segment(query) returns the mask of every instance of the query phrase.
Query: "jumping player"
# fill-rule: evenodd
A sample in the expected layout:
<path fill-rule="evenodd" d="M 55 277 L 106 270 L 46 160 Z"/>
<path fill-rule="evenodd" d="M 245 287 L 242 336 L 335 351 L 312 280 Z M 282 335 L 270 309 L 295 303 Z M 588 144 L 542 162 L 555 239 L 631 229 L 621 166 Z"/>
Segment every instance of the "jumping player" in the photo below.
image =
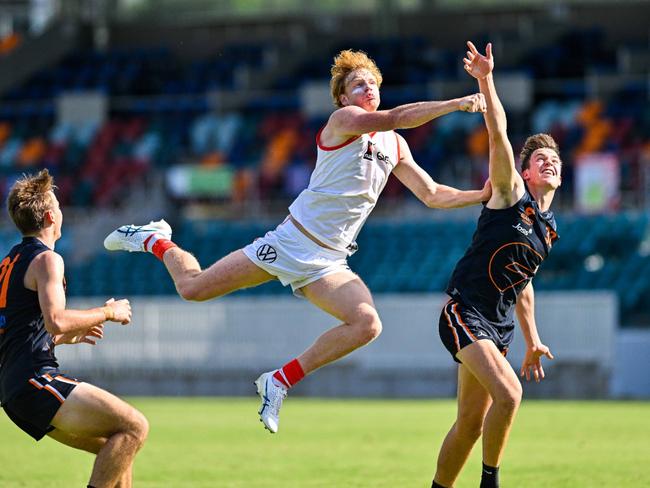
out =
<path fill-rule="evenodd" d="M 163 220 L 143 226 L 122 226 L 107 237 L 104 244 L 108 250 L 150 251 L 165 263 L 180 296 L 187 300 L 202 301 L 221 296 L 239 289 L 258 285 L 276 278 L 342 323 L 322 334 L 306 351 L 277 370 L 264 373 L 255 381 L 262 401 L 260 419 L 272 434 L 278 431 L 280 408 L 288 390 L 306 375 L 368 343 L 378 336 L 382 326 L 369 290 L 363 282 L 347 265 L 347 258 L 357 250 L 355 239 L 373 208 L 391 172 L 423 202 L 431 208 L 463 207 L 487 200 L 490 194 L 489 183 L 481 191 L 464 191 L 438 184 L 416 164 L 404 139 L 393 129 L 417 127 L 452 111 L 484 112 L 484 97 L 478 94 L 441 102 L 431 101 L 402 105 L 390 110 L 379 110 L 382 75 L 374 62 L 363 52 L 347 50 L 336 55 L 331 72 L 331 95 L 337 108 L 317 136 L 317 161 L 308 186 L 289 207 L 289 216 L 274 230 L 245 247 L 230 254 L 203 271 L 192 255 L 171 242 L 171 228 Z"/>
<path fill-rule="evenodd" d="M 548 134 L 537 134 L 527 139 L 521 152 L 521 175 L 517 172 L 512 148 L 506 133 L 506 115 L 497 95 L 492 74 L 494 64 L 491 44 L 487 45 L 485 56 L 479 54 L 474 45 L 468 41 L 469 50 L 464 61 L 466 71 L 477 80 L 488 105 L 484 116 L 489 136 L 489 176 L 493 191 L 479 218 L 477 228 L 470 246 L 455 268 L 447 289 L 451 299 L 443 308 L 439 323 L 440 337 L 456 362 L 460 363 L 458 370 L 458 412 L 456 421 L 443 442 L 432 487 L 452 487 L 481 433 L 483 437 L 483 470 L 481 488 L 499 487 L 498 471 L 511 426 L 521 400 L 522 392 L 521 384 L 505 356 L 513 337 L 515 311 L 528 347 L 519 373 L 530 381 L 531 374 L 537 382 L 545 377 L 540 357 L 554 358 L 548 348 L 540 340 L 535 323 L 532 278 L 558 238 L 553 214 L 549 209 L 555 193 L 561 183 L 561 163 L 558 146 Z"/>
<path fill-rule="evenodd" d="M 133 458 L 146 439 L 148 428 L 147 420 L 140 412 L 106 391 L 63 374 L 60 370 L 54 353 L 55 345 L 88 343 L 92 345 L 103 336 L 103 325 L 106 320 L 128 325 L 132 316 L 128 300 L 109 300 L 101 307 L 85 310 L 66 310 L 64 268 L 63 258 L 53 251 L 56 241 L 61 237 L 62 213 L 54 191 L 53 180 L 46 169 L 37 175 L 24 177 L 14 184 L 8 196 L 8 211 L 23 238 L 0 263 L 0 403 L 11 420 L 24 431 L 38 441 L 46 435 L 66 445 L 97 454 L 88 487 L 101 488 L 131 488 Z"/>

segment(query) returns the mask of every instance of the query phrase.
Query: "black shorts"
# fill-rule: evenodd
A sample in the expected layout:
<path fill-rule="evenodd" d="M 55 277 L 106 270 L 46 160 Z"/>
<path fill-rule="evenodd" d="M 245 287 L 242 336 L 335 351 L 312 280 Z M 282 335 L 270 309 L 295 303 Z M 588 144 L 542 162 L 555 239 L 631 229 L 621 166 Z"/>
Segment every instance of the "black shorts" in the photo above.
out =
<path fill-rule="evenodd" d="M 497 324 L 488 320 L 472 309 L 452 299 L 443 307 L 439 321 L 439 332 L 441 340 L 456 362 L 462 362 L 455 356 L 461 349 L 474 342 L 484 339 L 491 340 L 505 356 L 514 336 L 514 323 Z"/>
<path fill-rule="evenodd" d="M 76 386 L 79 381 L 59 373 L 55 375 L 46 374 L 30 379 L 24 388 L 8 402 L 3 405 L 4 410 L 12 421 L 21 429 L 38 441 L 55 428 L 49 424 L 60 407 Z"/>

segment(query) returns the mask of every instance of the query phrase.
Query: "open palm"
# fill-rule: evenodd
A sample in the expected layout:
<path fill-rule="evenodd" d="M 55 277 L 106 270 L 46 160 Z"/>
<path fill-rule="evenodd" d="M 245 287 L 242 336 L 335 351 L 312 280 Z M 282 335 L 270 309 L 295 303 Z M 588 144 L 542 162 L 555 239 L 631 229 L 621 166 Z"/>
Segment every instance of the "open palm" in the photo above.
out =
<path fill-rule="evenodd" d="M 464 67 L 467 72 L 476 79 L 480 79 L 484 78 L 491 73 L 494 67 L 494 60 L 492 54 L 492 46 L 489 42 L 486 47 L 486 55 L 480 54 L 472 42 L 468 40 L 467 45 L 469 50 L 467 52 L 467 57 L 463 59 L 464 63 Z"/>

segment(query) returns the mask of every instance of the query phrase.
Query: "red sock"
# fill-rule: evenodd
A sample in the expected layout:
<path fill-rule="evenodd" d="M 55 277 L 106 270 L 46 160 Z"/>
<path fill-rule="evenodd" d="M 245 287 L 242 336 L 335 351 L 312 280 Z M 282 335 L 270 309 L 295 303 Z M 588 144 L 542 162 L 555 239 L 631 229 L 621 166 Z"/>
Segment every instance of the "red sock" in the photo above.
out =
<path fill-rule="evenodd" d="M 163 255 L 166 251 L 170 249 L 178 246 L 170 240 L 162 238 L 157 238 L 154 242 L 151 248 L 151 253 L 155 255 L 159 260 L 163 261 Z M 150 241 L 154 235 L 148 237 L 144 243 L 145 249 L 147 249 Z"/>
<path fill-rule="evenodd" d="M 273 377 L 288 388 L 292 387 L 304 378 L 305 374 L 300 364 L 297 359 L 293 359 L 293 360 L 286 364 L 280 369 L 274 373 Z"/>

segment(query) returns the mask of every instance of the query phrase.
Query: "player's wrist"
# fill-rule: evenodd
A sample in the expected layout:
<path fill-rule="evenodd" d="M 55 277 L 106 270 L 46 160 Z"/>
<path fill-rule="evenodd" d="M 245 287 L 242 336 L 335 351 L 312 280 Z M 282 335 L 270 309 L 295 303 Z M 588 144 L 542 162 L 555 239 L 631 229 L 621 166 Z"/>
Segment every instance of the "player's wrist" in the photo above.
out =
<path fill-rule="evenodd" d="M 115 319 L 115 312 L 112 307 L 108 306 L 105 306 L 101 308 L 105 316 L 105 321 L 111 321 Z"/>

